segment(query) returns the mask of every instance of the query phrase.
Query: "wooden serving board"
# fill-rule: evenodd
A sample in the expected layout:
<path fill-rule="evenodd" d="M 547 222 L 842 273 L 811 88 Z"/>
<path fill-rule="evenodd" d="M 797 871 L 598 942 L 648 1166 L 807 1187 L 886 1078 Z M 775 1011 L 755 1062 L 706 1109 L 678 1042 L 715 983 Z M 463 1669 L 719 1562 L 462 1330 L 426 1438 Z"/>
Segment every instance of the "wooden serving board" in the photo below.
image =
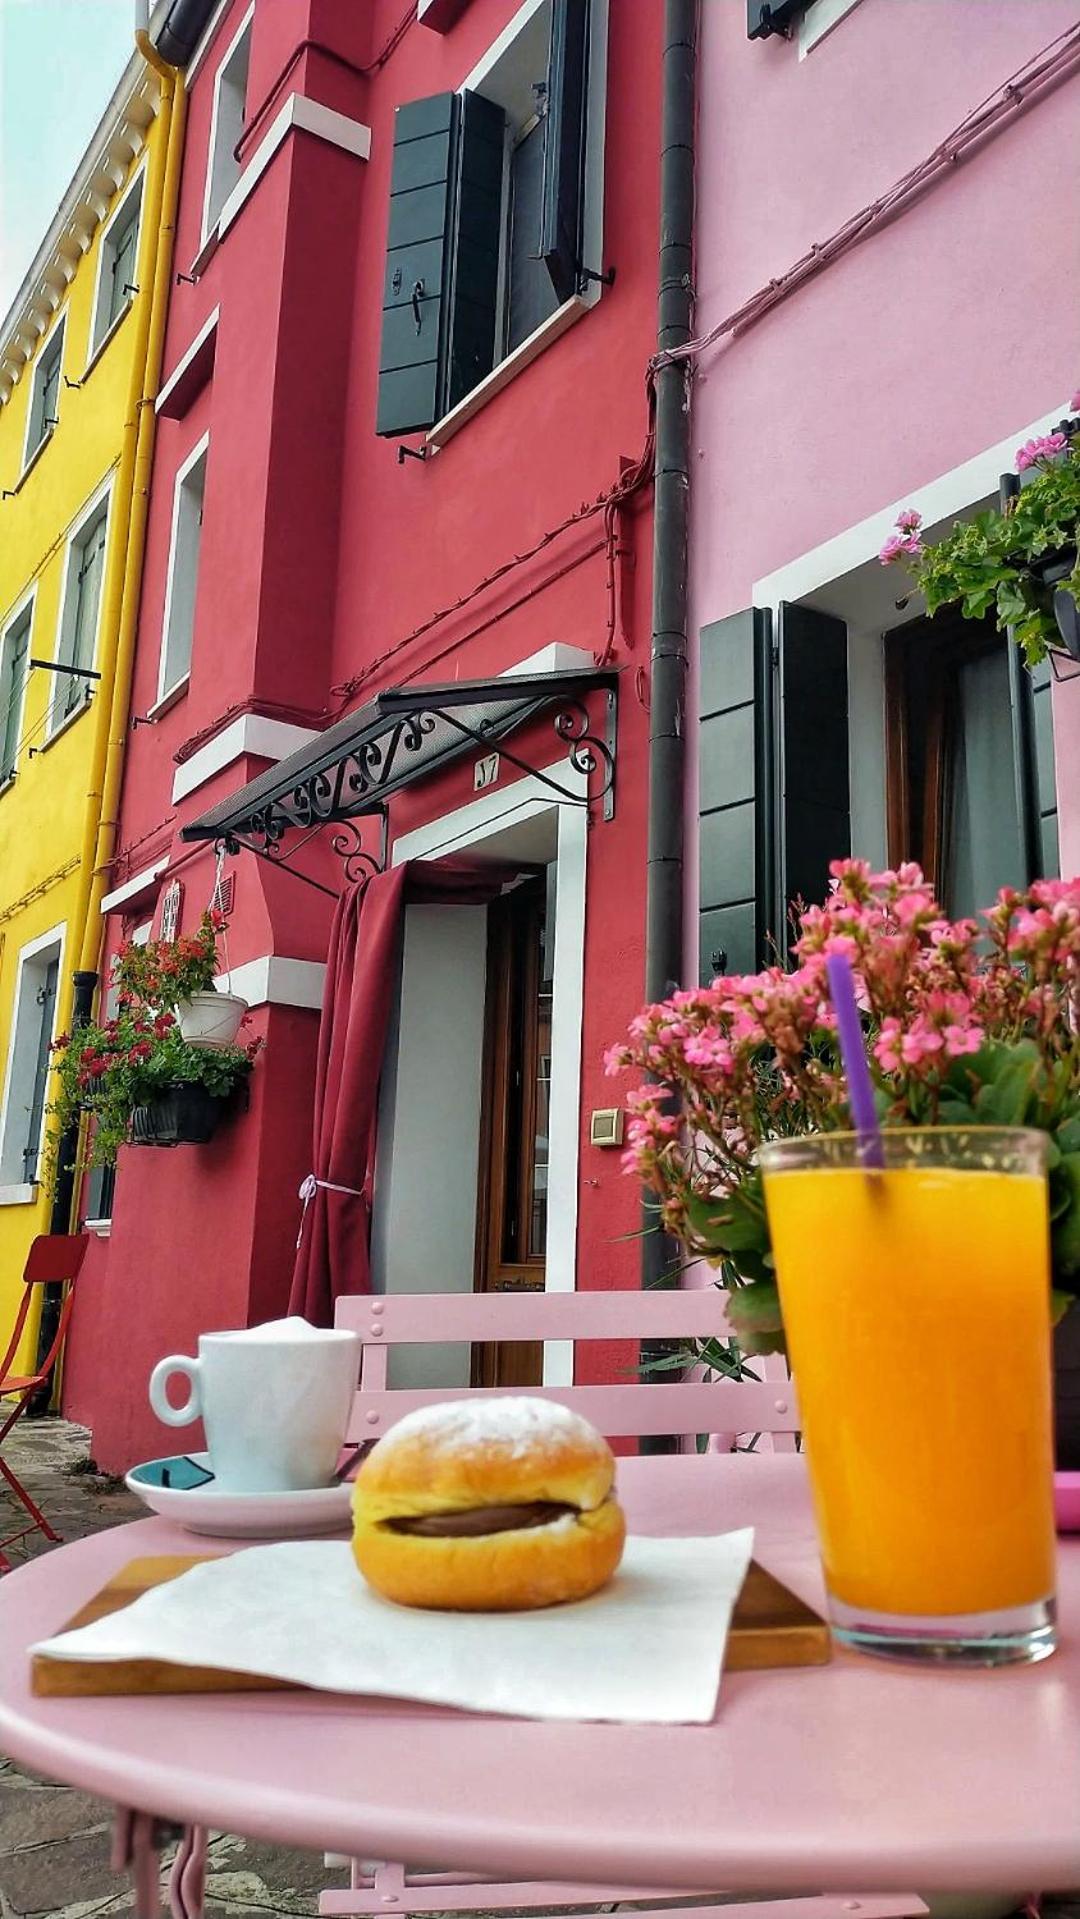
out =
<path fill-rule="evenodd" d="M 734 1671 L 824 1664 L 831 1658 L 831 1640 L 823 1619 L 757 1563 L 752 1562 L 735 1609 L 726 1647 L 725 1670 Z M 32 1662 L 32 1692 L 38 1696 L 162 1695 L 183 1693 L 305 1690 L 296 1683 L 262 1676 L 148 1660 L 124 1660 L 93 1662 L 67 1661 L 47 1655 L 34 1655 Z M 214 1555 L 145 1557 L 129 1561 L 61 1630 L 79 1628 L 123 1609 L 142 1594 L 173 1579 Z"/>

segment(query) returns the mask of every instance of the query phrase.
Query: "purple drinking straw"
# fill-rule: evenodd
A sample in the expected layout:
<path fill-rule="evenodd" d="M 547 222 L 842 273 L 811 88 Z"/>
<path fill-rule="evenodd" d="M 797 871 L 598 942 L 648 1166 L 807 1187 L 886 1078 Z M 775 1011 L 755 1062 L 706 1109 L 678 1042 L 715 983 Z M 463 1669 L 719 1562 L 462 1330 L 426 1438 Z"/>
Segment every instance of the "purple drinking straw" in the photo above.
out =
<path fill-rule="evenodd" d="M 856 999 L 854 978 L 849 961 L 842 954 L 834 953 L 826 957 L 826 969 L 830 993 L 836 1018 L 841 1059 L 847 1082 L 850 1108 L 858 1142 L 859 1158 L 865 1167 L 884 1169 L 884 1154 L 881 1133 L 875 1109 L 872 1083 L 866 1057 L 864 1038 Z"/>

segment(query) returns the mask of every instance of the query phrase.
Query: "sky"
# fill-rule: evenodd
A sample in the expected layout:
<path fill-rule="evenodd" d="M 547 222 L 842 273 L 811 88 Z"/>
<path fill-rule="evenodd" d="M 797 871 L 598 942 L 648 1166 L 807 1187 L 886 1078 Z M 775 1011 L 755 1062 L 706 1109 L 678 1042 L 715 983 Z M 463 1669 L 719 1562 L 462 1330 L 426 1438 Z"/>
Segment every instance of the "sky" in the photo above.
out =
<path fill-rule="evenodd" d="M 7 312 L 133 49 L 134 0 L 0 0 L 0 319 Z"/>

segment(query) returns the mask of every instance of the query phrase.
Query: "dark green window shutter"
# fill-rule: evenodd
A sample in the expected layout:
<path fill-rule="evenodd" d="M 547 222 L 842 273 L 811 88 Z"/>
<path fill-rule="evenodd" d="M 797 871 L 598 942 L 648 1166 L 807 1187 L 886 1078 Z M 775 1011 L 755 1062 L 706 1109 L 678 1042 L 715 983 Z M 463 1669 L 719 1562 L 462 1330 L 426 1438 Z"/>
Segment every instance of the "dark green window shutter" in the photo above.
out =
<path fill-rule="evenodd" d="M 810 904 L 823 902 L 828 890 L 830 860 L 848 856 L 851 851 L 849 773 L 847 631 L 844 621 L 803 606 L 785 604 L 780 607 L 777 662 L 779 702 L 778 734 L 781 847 L 779 864 L 783 913 L 795 898 Z"/>
<path fill-rule="evenodd" d="M 699 937 L 700 980 L 707 981 L 719 972 L 754 972 L 769 961 L 769 933 L 774 930 L 776 836 L 773 817 L 771 616 L 765 611 L 748 609 L 707 627 L 701 633 L 699 808 L 700 904 Z"/>
<path fill-rule="evenodd" d="M 1038 878 L 1057 878 L 1060 871 L 1056 782 L 1052 711 L 1052 673 L 1047 660 L 1030 672 L 1025 666 L 1018 647 L 1009 637 L 1008 658 L 1016 811 L 1020 835 L 1022 873 L 1028 883 Z"/>
<path fill-rule="evenodd" d="M 587 84 L 589 0 L 552 0 L 547 110 L 544 129 L 543 183 L 540 251 L 560 303 L 578 291 L 581 268 L 581 232 L 584 195 L 585 125 Z"/>
<path fill-rule="evenodd" d="M 501 109 L 479 95 L 446 93 L 403 105 L 396 111 L 376 430 L 382 435 L 404 434 L 431 426 L 489 371 L 494 363 L 504 118 Z"/>
<path fill-rule="evenodd" d="M 782 606 L 774 646 L 771 614 L 750 608 L 704 629 L 701 635 L 699 818 L 700 869 L 699 976 L 704 982 L 718 972 L 752 972 L 772 963 L 786 947 L 788 905 L 796 896 L 811 904 L 825 899 L 830 860 L 850 853 L 846 626 L 843 622 L 800 606 Z"/>

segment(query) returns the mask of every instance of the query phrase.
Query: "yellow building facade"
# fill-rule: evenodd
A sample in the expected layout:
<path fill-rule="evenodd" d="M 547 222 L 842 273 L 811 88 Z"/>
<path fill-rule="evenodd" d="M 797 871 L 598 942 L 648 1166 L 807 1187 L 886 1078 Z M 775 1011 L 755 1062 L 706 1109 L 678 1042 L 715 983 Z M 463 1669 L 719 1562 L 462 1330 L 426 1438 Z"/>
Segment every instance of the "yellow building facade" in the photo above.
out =
<path fill-rule="evenodd" d="M 51 1040 L 71 1025 L 75 973 L 97 973 L 101 933 L 100 903 L 112 854 L 135 628 L 156 394 L 168 291 L 183 115 L 182 79 L 134 47 L 131 59 L 0 332 L 0 1071 L 0 1351 L 14 1320 L 27 1248 L 36 1233 L 63 1229 L 42 1174 Z M 37 1327 L 30 1325 L 16 1367 L 28 1366 L 37 1348 Z"/>

